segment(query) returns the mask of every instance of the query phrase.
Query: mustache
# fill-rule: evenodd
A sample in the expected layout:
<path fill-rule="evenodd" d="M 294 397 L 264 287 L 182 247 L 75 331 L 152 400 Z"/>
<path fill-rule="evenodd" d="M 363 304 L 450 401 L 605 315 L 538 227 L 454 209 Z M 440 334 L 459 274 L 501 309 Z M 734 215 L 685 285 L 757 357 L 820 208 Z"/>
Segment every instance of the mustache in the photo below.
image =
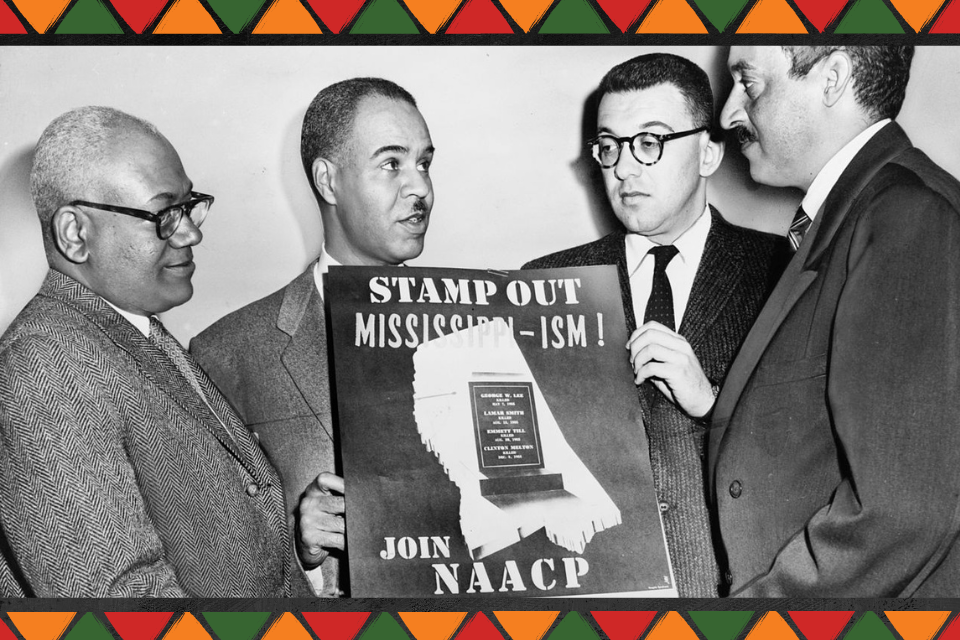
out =
<path fill-rule="evenodd" d="M 426 213 L 428 212 L 428 208 L 424 199 L 420 198 L 416 198 L 418 199 L 412 204 L 411 209 L 414 214 Z"/>
<path fill-rule="evenodd" d="M 736 126 L 735 132 L 738 142 L 742 145 L 747 143 L 754 142 L 757 140 L 756 134 L 744 126 Z"/>

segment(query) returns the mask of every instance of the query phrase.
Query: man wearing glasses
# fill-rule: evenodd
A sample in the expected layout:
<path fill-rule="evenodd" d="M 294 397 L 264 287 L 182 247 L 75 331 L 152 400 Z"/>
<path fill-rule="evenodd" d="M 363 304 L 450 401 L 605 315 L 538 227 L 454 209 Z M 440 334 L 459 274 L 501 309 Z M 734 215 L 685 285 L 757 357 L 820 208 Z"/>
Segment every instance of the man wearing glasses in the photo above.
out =
<path fill-rule="evenodd" d="M 307 582 L 294 557 L 285 519 L 281 481 L 254 439 L 217 390 L 155 316 L 192 297 L 193 247 L 202 240 L 200 226 L 214 198 L 194 191 L 174 148 L 151 124 L 107 107 L 83 107 L 59 116 L 45 130 L 36 147 L 30 182 L 50 270 L 39 292 L 17 317 L 0 341 L 0 521 L 2 525 L 0 587 L 4 596 L 73 597 L 278 597 L 310 594 Z"/>
<path fill-rule="evenodd" d="M 663 524 L 677 584 L 681 597 L 716 597 L 719 580 L 705 499 L 702 462 L 705 421 L 727 369 L 778 275 L 782 242 L 777 237 L 731 225 L 706 201 L 707 178 L 717 170 L 723 157 L 724 143 L 712 140 L 713 98 L 707 74 L 689 60 L 666 53 L 636 57 L 611 69 L 602 80 L 598 94 L 597 136 L 587 143 L 600 167 L 609 203 L 624 228 L 594 242 L 546 256 L 526 265 L 525 269 L 608 264 L 617 265 L 628 328 L 632 333 L 628 346 L 635 371 Z"/>

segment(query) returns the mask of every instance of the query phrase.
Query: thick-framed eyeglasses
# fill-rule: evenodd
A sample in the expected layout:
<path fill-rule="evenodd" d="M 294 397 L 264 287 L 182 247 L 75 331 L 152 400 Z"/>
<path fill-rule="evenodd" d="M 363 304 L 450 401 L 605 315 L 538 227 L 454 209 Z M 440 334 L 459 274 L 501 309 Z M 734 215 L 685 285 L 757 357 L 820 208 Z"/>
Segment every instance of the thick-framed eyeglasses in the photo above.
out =
<path fill-rule="evenodd" d="M 155 213 L 139 209 L 121 206 L 96 203 L 80 200 L 71 201 L 70 206 L 83 206 L 128 215 L 155 222 L 157 229 L 157 234 L 160 239 L 166 240 L 175 234 L 184 215 L 188 216 L 196 227 L 200 227 L 204 220 L 214 200 L 214 196 L 191 191 L 189 201 L 169 206 Z"/>
<path fill-rule="evenodd" d="M 628 143 L 635 159 L 640 163 L 647 166 L 654 165 L 662 158 L 664 143 L 668 141 L 689 136 L 707 130 L 706 125 L 693 129 L 679 132 L 664 134 L 659 134 L 648 132 L 640 132 L 630 137 L 618 137 L 607 134 L 601 134 L 587 142 L 594 158 L 603 168 L 610 168 L 616 165 L 619 161 L 623 144 Z"/>

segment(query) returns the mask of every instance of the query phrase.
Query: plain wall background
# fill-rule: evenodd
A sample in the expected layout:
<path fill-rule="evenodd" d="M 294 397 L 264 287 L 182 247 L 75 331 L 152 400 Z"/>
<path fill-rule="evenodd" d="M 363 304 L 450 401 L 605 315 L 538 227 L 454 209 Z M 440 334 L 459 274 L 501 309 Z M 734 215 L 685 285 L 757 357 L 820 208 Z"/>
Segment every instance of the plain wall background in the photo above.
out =
<path fill-rule="evenodd" d="M 203 228 L 204 241 L 195 251 L 194 298 L 164 315 L 164 322 L 184 343 L 221 316 L 285 285 L 318 254 L 322 236 L 319 214 L 299 161 L 299 133 L 303 112 L 318 90 L 333 82 L 358 75 L 380 75 L 401 84 L 416 97 L 438 151 L 431 169 L 436 198 L 425 250 L 415 265 L 511 269 L 543 254 L 596 239 L 611 230 L 615 223 L 596 187 L 599 171 L 583 154 L 583 141 L 592 134 L 590 96 L 605 71 L 619 62 L 649 51 L 671 51 L 694 60 L 710 73 L 719 107 L 731 84 L 725 68 L 726 49 L 717 47 L 170 47 L 0 47 L 0 332 L 38 289 L 46 269 L 38 225 L 27 187 L 31 150 L 44 127 L 60 113 L 88 103 L 113 106 L 153 122 L 176 147 L 195 188 L 218 198 Z M 929 47 L 918 49 L 900 122 L 920 148 L 954 175 L 960 176 L 960 48 Z M 737 149 L 729 144 L 724 164 L 710 182 L 709 198 L 730 221 L 784 234 L 801 193 L 755 186 Z"/>

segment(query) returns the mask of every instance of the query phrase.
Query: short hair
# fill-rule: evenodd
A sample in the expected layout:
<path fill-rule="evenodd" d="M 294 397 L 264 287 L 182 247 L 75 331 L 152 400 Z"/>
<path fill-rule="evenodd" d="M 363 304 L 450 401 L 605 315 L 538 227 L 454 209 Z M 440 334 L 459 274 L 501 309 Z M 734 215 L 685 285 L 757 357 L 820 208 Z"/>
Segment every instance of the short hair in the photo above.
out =
<path fill-rule="evenodd" d="M 378 96 L 406 102 L 415 107 L 417 103 L 410 93 L 392 81 L 380 78 L 360 77 L 337 82 L 321 90 L 314 98 L 305 113 L 301 131 L 301 161 L 312 186 L 312 166 L 317 158 L 339 159 L 352 128 L 361 101 L 368 96 Z"/>
<path fill-rule="evenodd" d="M 863 110 L 876 121 L 886 118 L 895 118 L 899 113 L 903 103 L 910 72 L 910 67 L 914 52 L 914 46 L 792 46 L 783 48 L 792 60 L 790 75 L 795 78 L 805 77 L 817 63 L 837 50 L 845 50 L 850 56 L 853 64 L 852 73 L 854 97 Z"/>
<path fill-rule="evenodd" d="M 90 189 L 91 169 L 102 163 L 110 142 L 123 132 L 139 131 L 160 139 L 166 140 L 153 124 L 113 108 L 101 106 L 84 106 L 64 113 L 52 121 L 43 132 L 36 145 L 30 177 L 31 195 L 40 220 L 44 245 L 48 255 L 54 250 L 51 223 L 54 214 L 60 207 L 84 196 Z"/>
<path fill-rule="evenodd" d="M 617 65 L 608 71 L 602 79 L 599 87 L 598 102 L 608 93 L 620 93 L 645 89 L 664 84 L 671 84 L 681 92 L 696 127 L 706 126 L 712 133 L 714 129 L 714 99 L 708 76 L 704 70 L 690 60 L 676 55 L 664 53 L 653 53 L 639 56 Z"/>

